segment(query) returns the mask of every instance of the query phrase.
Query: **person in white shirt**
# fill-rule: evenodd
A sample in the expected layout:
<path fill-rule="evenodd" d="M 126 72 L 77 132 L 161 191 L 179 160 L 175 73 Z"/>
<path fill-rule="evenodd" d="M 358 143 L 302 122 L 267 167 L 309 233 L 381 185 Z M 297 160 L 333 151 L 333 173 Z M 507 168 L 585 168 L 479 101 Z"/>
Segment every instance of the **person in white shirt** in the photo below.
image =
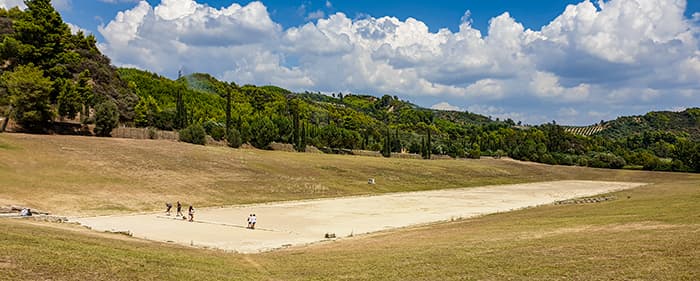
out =
<path fill-rule="evenodd" d="M 250 228 L 253 229 L 255 228 L 256 220 L 256 216 L 254 213 L 251 218 Z"/>

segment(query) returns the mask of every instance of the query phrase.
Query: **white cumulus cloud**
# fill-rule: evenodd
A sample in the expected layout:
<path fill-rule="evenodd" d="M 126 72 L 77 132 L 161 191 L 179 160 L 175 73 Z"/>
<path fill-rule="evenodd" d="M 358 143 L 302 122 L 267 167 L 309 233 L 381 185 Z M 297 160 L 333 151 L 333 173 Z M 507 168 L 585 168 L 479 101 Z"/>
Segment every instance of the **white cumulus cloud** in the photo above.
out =
<path fill-rule="evenodd" d="M 16 7 L 20 7 L 20 9 L 22 9 L 26 8 L 26 5 L 24 4 L 24 0 L 0 0 L 0 8 L 9 9 Z"/>
<path fill-rule="evenodd" d="M 463 111 L 463 109 L 457 106 L 452 105 L 447 102 L 442 102 L 435 104 L 430 107 L 432 109 L 448 111 Z"/>

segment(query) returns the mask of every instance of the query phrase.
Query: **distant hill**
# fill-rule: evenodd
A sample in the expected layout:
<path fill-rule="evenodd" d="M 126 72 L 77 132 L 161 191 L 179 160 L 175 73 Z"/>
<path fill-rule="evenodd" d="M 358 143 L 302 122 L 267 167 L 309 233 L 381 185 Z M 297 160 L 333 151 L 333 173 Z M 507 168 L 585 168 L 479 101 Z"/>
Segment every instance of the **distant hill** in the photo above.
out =
<path fill-rule="evenodd" d="M 662 131 L 677 134 L 686 134 L 692 139 L 696 141 L 700 141 L 700 108 L 697 107 L 693 108 L 689 108 L 681 112 L 663 111 L 650 112 L 644 115 L 622 117 L 603 123 L 603 129 L 593 135 L 617 139 L 624 138 L 633 135 L 638 135 L 650 131 Z"/>

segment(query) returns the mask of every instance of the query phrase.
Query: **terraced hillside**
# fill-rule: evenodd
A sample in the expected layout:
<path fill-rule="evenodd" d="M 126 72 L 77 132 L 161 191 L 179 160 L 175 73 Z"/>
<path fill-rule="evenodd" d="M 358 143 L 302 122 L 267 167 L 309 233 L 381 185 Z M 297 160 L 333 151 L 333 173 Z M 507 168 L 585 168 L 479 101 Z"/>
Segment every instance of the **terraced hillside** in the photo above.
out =
<path fill-rule="evenodd" d="M 585 136 L 591 136 L 596 134 L 606 129 L 606 125 L 605 125 L 595 124 L 597 125 L 583 126 L 565 126 L 563 127 L 566 132 L 576 135 Z"/>

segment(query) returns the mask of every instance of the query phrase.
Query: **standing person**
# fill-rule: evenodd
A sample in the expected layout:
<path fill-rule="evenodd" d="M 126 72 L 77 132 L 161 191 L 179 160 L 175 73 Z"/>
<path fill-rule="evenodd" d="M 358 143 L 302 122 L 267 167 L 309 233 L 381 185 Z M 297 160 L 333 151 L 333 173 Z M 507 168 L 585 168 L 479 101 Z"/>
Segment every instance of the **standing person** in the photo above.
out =
<path fill-rule="evenodd" d="M 255 229 L 256 219 L 256 215 L 254 214 L 252 214 L 250 226 L 251 229 Z"/>
<path fill-rule="evenodd" d="M 166 215 L 169 216 L 170 216 L 171 212 L 172 204 L 170 202 L 166 202 Z"/>
<path fill-rule="evenodd" d="M 247 219 L 247 226 L 246 228 L 250 229 L 251 227 L 252 218 L 252 214 L 249 214 L 249 217 Z"/>
<path fill-rule="evenodd" d="M 188 213 L 189 215 L 189 221 L 192 222 L 194 217 L 194 213 L 195 213 L 194 209 L 192 205 L 191 206 L 190 204 Z"/>
<path fill-rule="evenodd" d="M 178 201 L 177 200 L 176 209 L 176 215 L 179 219 L 179 217 L 183 217 L 184 216 L 181 211 L 182 207 L 181 203 Z"/>

